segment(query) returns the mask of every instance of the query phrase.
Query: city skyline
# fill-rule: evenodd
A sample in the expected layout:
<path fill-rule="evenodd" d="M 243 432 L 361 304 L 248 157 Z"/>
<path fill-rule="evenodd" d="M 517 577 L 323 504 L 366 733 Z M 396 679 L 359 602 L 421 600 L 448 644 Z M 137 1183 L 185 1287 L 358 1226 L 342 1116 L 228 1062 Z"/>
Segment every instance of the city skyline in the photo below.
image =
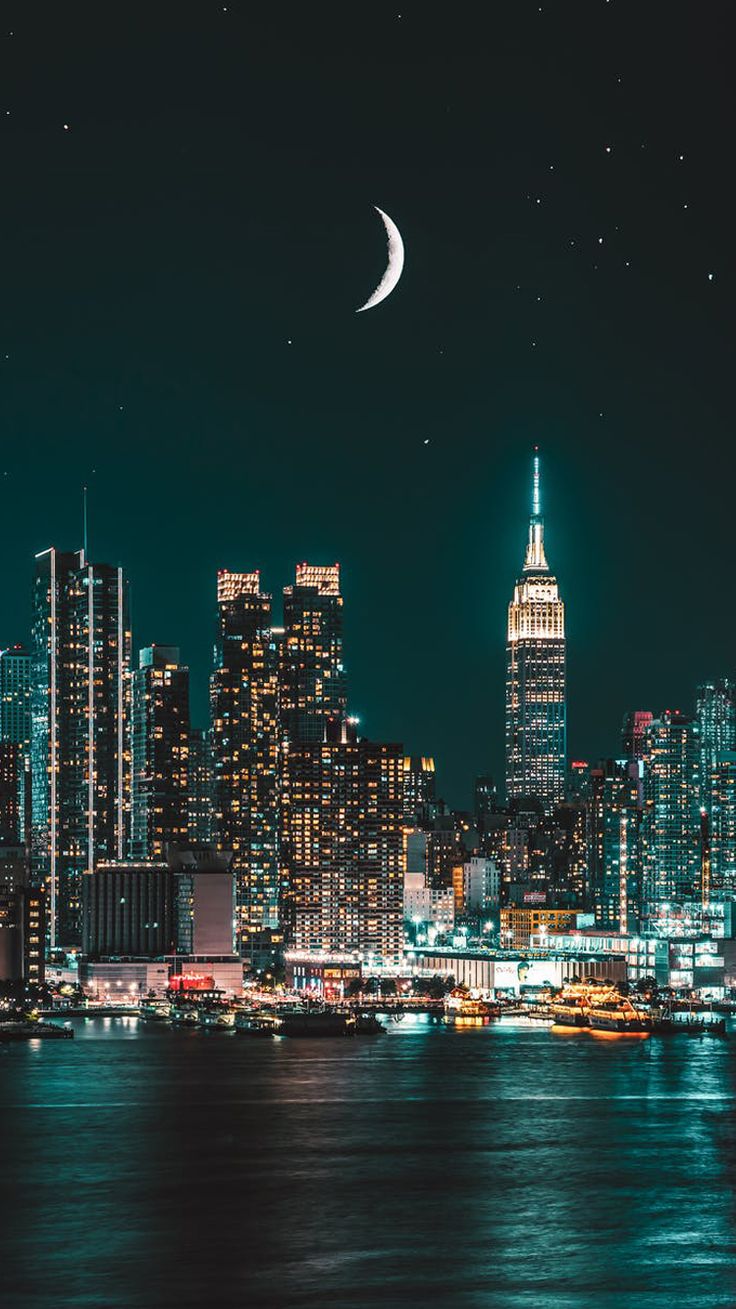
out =
<path fill-rule="evenodd" d="M 232 4 L 200 15 L 149 13 L 143 47 L 134 22 L 109 39 L 95 12 L 51 13 L 39 33 L 21 7 L 13 16 L 3 129 L 12 251 L 0 321 L 0 408 L 5 434 L 0 545 L 8 562 L 1 641 L 12 645 L 28 627 L 27 561 L 54 540 L 61 550 L 81 542 L 81 485 L 89 484 L 92 555 L 124 565 L 131 581 L 138 643 L 175 643 L 193 672 L 193 722 L 204 723 L 216 570 L 261 570 L 266 589 L 277 591 L 298 558 L 342 563 L 355 706 L 379 737 L 394 736 L 437 759 L 443 792 L 462 804 L 475 773 L 501 773 L 503 758 L 503 620 L 525 498 L 525 453 L 537 442 L 546 453 L 546 501 L 555 525 L 555 564 L 569 607 L 569 745 L 587 758 L 618 731 L 620 714 L 639 703 L 680 707 L 697 681 L 730 673 L 736 621 L 722 605 L 722 564 L 729 551 L 730 391 L 731 184 L 714 124 L 728 116 L 720 8 L 700 27 L 681 6 L 642 12 L 633 49 L 625 9 L 614 4 L 540 6 L 522 2 L 495 13 L 491 42 L 481 13 L 448 30 L 432 13 L 376 8 L 353 42 L 323 15 L 296 14 L 286 27 L 264 10 L 246 17 Z M 404 275 L 388 301 L 363 315 L 353 313 L 382 271 L 385 246 L 373 204 L 396 219 L 407 247 Z M 380 70 L 386 92 L 366 106 L 362 61 Z M 464 677 L 447 688 L 460 631 L 465 645 Z M 656 607 L 644 578 L 658 568 Z M 207 533 L 189 529 L 206 512 Z"/>
<path fill-rule="evenodd" d="M 433 716 L 430 708 L 422 735 L 422 747 L 436 762 L 440 793 L 453 807 L 468 808 L 472 802 L 472 792 L 477 777 L 492 773 L 500 790 L 504 791 L 504 774 L 508 785 L 508 761 L 504 769 L 504 732 L 502 723 L 500 739 L 491 742 L 489 757 L 496 759 L 496 767 L 472 773 L 468 767 L 458 773 L 454 785 L 448 767 L 433 739 Z M 633 704 L 614 705 L 610 719 L 613 723 L 613 731 L 603 740 L 595 742 L 589 737 L 592 748 L 588 750 L 580 748 L 574 739 L 571 745 L 565 728 L 564 713 L 561 727 L 563 744 L 561 758 L 568 760 L 586 758 L 591 764 L 623 753 L 617 748 L 622 735 L 624 716 L 642 712 Z M 541 461 L 544 451 L 541 455 L 536 444 L 533 448 L 532 511 L 529 521 L 529 538 L 521 581 L 530 577 L 530 553 L 537 549 L 541 552 L 541 574 L 549 574 L 544 545 L 544 519 L 541 509 Z M 192 676 L 189 691 L 190 714 L 193 731 L 209 727 L 212 669 L 211 662 L 201 675 Z M 707 677 L 701 669 L 692 685 L 683 689 L 668 705 L 661 695 L 655 696 L 647 706 L 647 710 L 659 714 L 666 712 L 695 713 L 696 698 Z M 260 568 L 249 574 L 232 573 L 226 568 L 219 568 L 214 580 L 215 594 L 214 615 L 210 615 L 210 631 L 209 652 L 211 661 L 212 644 L 217 632 L 217 598 L 224 578 L 230 577 L 257 578 L 260 587 Z M 138 656 L 148 649 L 180 648 L 175 642 L 163 643 L 157 639 L 146 643 L 133 627 L 130 668 L 131 674 L 137 666 Z M 56 547 L 50 547 L 36 556 L 37 562 L 52 553 L 68 561 L 71 568 L 74 559 L 81 560 L 85 554 L 82 546 L 65 554 Z M 354 690 L 353 664 L 362 665 L 361 652 L 351 645 L 348 658 L 351 688 L 351 704 L 353 712 L 357 712 L 357 700 Z M 136 596 L 129 593 L 129 575 L 124 566 L 104 564 L 91 566 L 111 568 L 111 575 L 126 577 L 126 605 L 133 613 Z M 12 654 L 14 647 L 31 646 L 30 623 L 27 631 L 15 632 L 12 644 L 0 648 L 0 652 Z M 334 568 L 341 572 L 342 565 L 322 562 L 296 564 L 297 570 L 310 568 L 317 573 L 328 573 Z M 418 752 L 417 741 L 404 738 L 399 731 L 389 731 L 383 734 L 388 739 L 401 740 L 408 754 Z M 728 685 L 731 668 L 716 670 L 715 679 L 717 684 L 719 678 Z M 359 715 L 369 736 L 377 737 L 364 712 Z M 564 641 L 566 621 L 564 615 L 565 604 L 560 601 L 562 612 L 563 645 L 568 644 Z M 350 630 L 351 607 L 349 599 L 344 620 Z M 571 682 L 564 671 L 568 656 L 563 653 L 563 681 Z M 498 641 L 489 652 L 489 657 L 498 656 Z M 555 794 L 560 799 L 564 785 L 564 780 L 557 787 Z M 278 623 L 281 615 L 277 614 L 269 620 L 271 624 Z M 284 589 L 284 604 L 287 603 L 288 585 Z M 503 686 L 496 698 L 503 702 Z M 544 464 L 544 478 L 547 478 L 547 460 Z M 559 779 L 564 779 L 565 771 L 563 766 Z M 189 664 L 184 653 L 182 664 Z M 573 667 L 577 664 L 572 650 Z M 556 589 L 556 578 L 551 578 L 552 583 Z M 472 757 L 473 752 L 471 748 L 466 757 Z M 566 702 L 568 694 L 566 689 L 563 694 Z M 573 704 L 575 697 L 575 686 L 573 685 Z M 199 707 L 199 722 L 195 721 Z M 385 712 L 379 716 L 385 721 Z M 506 750 L 508 760 L 508 736 Z M 519 522 L 524 521 L 519 513 Z M 535 537 L 535 523 L 538 533 Z"/>

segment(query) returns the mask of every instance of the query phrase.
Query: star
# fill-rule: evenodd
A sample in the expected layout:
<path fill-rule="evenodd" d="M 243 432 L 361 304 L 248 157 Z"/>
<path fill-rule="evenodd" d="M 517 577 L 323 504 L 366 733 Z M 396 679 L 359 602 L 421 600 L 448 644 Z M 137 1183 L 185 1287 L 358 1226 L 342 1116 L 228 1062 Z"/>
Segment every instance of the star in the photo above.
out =
<path fill-rule="evenodd" d="M 711 273 L 708 273 L 708 280 L 712 282 L 714 279 L 715 275 L 713 272 L 709 272 Z"/>
<path fill-rule="evenodd" d="M 429 438 L 425 438 L 423 443 L 426 445 L 430 444 L 429 443 Z"/>
<path fill-rule="evenodd" d="M 609 154 L 612 152 L 612 148 L 610 146 L 606 146 L 605 148 L 605 152 Z"/>
<path fill-rule="evenodd" d="M 69 125 L 68 123 L 64 123 L 63 126 L 63 130 L 66 131 L 70 130 Z"/>
<path fill-rule="evenodd" d="M 598 244 L 601 245 L 603 244 L 604 240 L 605 239 L 601 236 L 599 236 L 598 239 Z"/>
<path fill-rule="evenodd" d="M 292 339 L 287 339 L 287 344 L 291 346 L 293 342 L 292 343 Z"/>

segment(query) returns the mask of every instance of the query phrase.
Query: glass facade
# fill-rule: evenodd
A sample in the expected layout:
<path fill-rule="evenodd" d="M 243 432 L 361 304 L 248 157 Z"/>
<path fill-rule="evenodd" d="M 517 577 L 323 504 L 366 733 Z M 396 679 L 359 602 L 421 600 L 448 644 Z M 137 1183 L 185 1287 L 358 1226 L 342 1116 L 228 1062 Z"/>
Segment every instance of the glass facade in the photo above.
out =
<path fill-rule="evenodd" d="M 340 591 L 340 572 L 338 564 L 323 567 L 303 563 L 297 565 L 295 584 L 284 589 L 284 633 L 281 648 L 281 721 L 285 740 L 297 742 L 322 742 L 325 732 L 325 719 L 340 720 L 346 714 L 347 702 L 346 674 L 343 663 L 343 601 Z"/>
<path fill-rule="evenodd" d="M 640 876 L 641 861 L 640 840 L 639 763 L 608 759 L 590 771 L 589 843 L 589 863 L 590 893 L 597 925 L 626 932 L 639 922 L 641 893 Z"/>
<path fill-rule="evenodd" d="M 102 859 L 123 858 L 129 809 L 130 755 L 126 732 L 131 636 L 128 615 L 128 592 L 122 569 L 111 565 L 87 563 L 83 552 L 63 554 L 52 548 L 36 558 L 32 605 L 31 757 L 32 761 L 32 866 L 35 878 L 48 886 L 50 944 L 78 944 L 81 931 L 81 876 Z"/>
<path fill-rule="evenodd" d="M 218 625 L 214 667 L 210 685 L 211 703 L 213 782 L 213 830 L 218 849 L 233 850 L 236 887 L 236 925 L 239 944 L 247 955 L 249 934 L 279 926 L 279 876 L 278 853 L 279 775 L 278 647 L 272 628 L 272 597 L 260 591 L 260 573 L 239 574 L 222 571 L 218 575 Z"/>
<path fill-rule="evenodd" d="M 130 858 L 134 860 L 164 860 L 169 842 L 187 842 L 189 829 L 188 796 L 189 768 L 189 669 L 179 664 L 179 650 L 173 647 L 153 646 L 140 651 L 139 666 L 131 675 L 131 743 L 132 765 L 131 790 Z"/>
<path fill-rule="evenodd" d="M 647 732 L 644 760 L 644 800 L 641 826 L 643 896 L 649 915 L 660 902 L 695 898 L 700 894 L 702 874 L 702 840 L 700 790 L 700 740 L 698 722 L 691 717 L 668 711 L 652 722 Z"/>

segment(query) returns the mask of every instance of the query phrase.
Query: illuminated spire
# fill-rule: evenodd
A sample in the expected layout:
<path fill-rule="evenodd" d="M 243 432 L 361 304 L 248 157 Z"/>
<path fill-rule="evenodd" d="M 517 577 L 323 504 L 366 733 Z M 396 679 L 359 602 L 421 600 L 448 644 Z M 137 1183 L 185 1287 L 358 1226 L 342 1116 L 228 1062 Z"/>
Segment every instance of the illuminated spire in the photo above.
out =
<path fill-rule="evenodd" d="M 529 527 L 529 536 L 524 565 L 524 571 L 549 571 L 544 549 L 544 530 L 541 512 L 540 458 L 538 449 L 535 445 L 533 455 L 532 488 L 532 508 Z"/>

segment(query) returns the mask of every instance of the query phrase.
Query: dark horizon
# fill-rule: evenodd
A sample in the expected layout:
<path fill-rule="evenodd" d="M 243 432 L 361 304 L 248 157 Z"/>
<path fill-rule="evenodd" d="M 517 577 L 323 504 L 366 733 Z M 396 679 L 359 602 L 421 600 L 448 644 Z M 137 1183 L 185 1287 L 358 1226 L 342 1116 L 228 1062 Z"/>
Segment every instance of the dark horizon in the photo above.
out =
<path fill-rule="evenodd" d="M 626 709 L 692 708 L 697 682 L 733 673 L 736 617 L 723 602 L 731 547 L 731 320 L 733 183 L 714 124 L 732 119 L 726 7 L 654 3 L 638 15 L 635 45 L 626 11 L 602 1 L 447 17 L 423 6 L 374 6 L 369 13 L 249 14 L 232 7 L 130 6 L 122 17 L 80 3 L 71 14 L 19 5 L 7 18 L 4 118 L 7 264 L 0 347 L 4 432 L 2 546 L 7 565 L 2 645 L 28 640 L 33 555 L 53 543 L 66 550 L 82 535 L 82 484 L 90 485 L 90 555 L 124 565 L 130 579 L 135 646 L 175 643 L 192 670 L 192 721 L 205 724 L 218 568 L 260 572 L 276 603 L 298 560 L 341 563 L 350 705 L 367 736 L 436 757 L 439 789 L 452 804 L 469 807 L 475 774 L 491 771 L 502 783 L 505 613 L 524 554 L 531 446 L 542 447 L 547 552 L 567 607 L 569 758 L 616 755 Z M 389 301 L 355 317 L 380 275 L 386 244 L 373 204 L 393 216 L 406 242 L 406 272 Z"/>

